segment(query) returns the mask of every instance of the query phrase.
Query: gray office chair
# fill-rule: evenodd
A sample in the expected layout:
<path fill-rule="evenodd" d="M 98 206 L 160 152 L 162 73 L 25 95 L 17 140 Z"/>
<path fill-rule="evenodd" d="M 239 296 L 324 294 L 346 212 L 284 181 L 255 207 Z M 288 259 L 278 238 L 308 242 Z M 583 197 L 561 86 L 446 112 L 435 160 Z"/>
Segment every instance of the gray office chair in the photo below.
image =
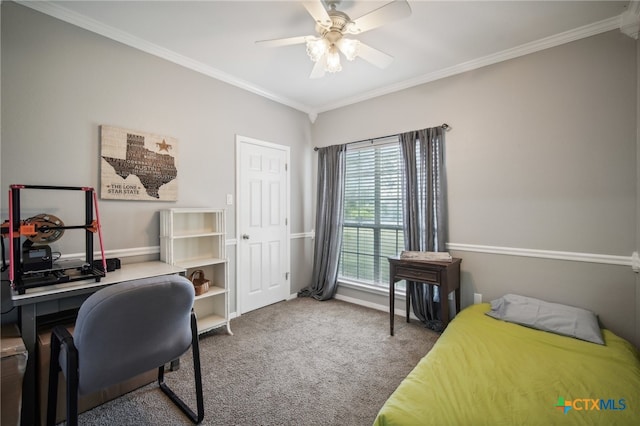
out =
<path fill-rule="evenodd" d="M 158 382 L 161 390 L 195 423 L 203 421 L 204 411 L 197 326 L 195 315 L 192 310 L 195 294 L 193 284 L 182 276 L 170 275 L 125 282 L 101 289 L 89 297 L 80 307 L 73 336 L 62 326 L 55 327 L 52 333 L 47 414 L 47 425 L 55 424 L 59 370 L 63 372 L 66 379 L 66 397 L 67 425 L 77 426 L 78 409 L 77 397 L 102 389 L 152 369 L 158 368 Z M 183 355 L 192 346 L 197 406 L 197 415 L 164 383 L 164 365 Z"/>

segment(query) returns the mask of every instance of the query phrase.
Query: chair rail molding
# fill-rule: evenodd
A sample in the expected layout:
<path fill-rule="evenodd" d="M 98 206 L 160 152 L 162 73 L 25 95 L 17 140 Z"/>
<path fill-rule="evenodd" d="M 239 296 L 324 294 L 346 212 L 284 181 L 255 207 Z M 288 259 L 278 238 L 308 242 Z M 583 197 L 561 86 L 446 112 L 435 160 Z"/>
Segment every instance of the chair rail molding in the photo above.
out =
<path fill-rule="evenodd" d="M 315 237 L 315 233 L 313 230 L 309 232 L 296 233 L 292 233 L 290 236 L 291 239 L 298 239 L 307 238 L 314 239 Z"/>
<path fill-rule="evenodd" d="M 128 257 L 146 255 L 160 254 L 160 246 L 147 246 L 145 247 L 140 247 L 120 249 L 112 249 L 104 251 L 106 257 Z M 315 233 L 313 230 L 309 232 L 294 233 L 290 234 L 290 239 L 306 239 L 304 238 L 314 239 Z M 83 253 L 68 253 L 61 256 L 64 259 L 73 259 L 82 258 L 86 255 Z M 237 245 L 238 240 L 235 238 L 225 239 L 225 245 L 230 246 Z M 100 258 L 102 252 L 98 251 L 94 251 L 94 258 Z"/>
<path fill-rule="evenodd" d="M 637 252 L 633 252 L 631 256 L 625 256 L 598 254 L 575 252 L 546 250 L 480 245 L 456 243 L 446 243 L 447 250 L 472 252 L 503 255 L 561 260 L 606 264 L 626 266 L 630 266 L 636 272 L 640 272 L 640 257 Z"/>
<path fill-rule="evenodd" d="M 146 247 L 141 247 L 118 249 L 104 250 L 105 258 L 120 257 L 126 258 L 127 257 L 150 255 L 159 254 L 160 252 L 160 246 L 150 246 Z M 61 255 L 61 259 L 77 259 L 85 257 L 85 253 L 69 253 Z M 99 251 L 93 251 L 94 259 L 100 259 L 103 254 Z"/>

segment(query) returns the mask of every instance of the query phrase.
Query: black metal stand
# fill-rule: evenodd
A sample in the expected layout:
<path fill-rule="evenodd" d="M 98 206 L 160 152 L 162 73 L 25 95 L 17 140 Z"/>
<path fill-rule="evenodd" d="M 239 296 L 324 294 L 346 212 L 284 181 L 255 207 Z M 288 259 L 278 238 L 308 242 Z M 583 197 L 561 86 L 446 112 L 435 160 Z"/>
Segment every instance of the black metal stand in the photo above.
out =
<path fill-rule="evenodd" d="M 11 185 L 9 205 L 10 209 L 10 279 L 15 290 L 20 294 L 25 294 L 25 289 L 66 282 L 93 279 L 98 283 L 101 277 L 105 277 L 105 271 L 93 267 L 93 235 L 95 231 L 94 216 L 94 207 L 95 193 L 92 187 L 80 187 L 33 185 Z M 20 192 L 25 189 L 85 191 L 85 225 L 67 226 L 48 227 L 52 229 L 85 229 L 85 261 L 82 265 L 71 268 L 75 270 L 72 275 L 67 275 L 64 267 L 58 267 L 36 273 L 25 273 L 21 260 L 21 247 L 20 242 L 21 234 L 20 229 L 21 225 L 20 214 Z M 104 252 L 101 257 L 104 259 Z"/>

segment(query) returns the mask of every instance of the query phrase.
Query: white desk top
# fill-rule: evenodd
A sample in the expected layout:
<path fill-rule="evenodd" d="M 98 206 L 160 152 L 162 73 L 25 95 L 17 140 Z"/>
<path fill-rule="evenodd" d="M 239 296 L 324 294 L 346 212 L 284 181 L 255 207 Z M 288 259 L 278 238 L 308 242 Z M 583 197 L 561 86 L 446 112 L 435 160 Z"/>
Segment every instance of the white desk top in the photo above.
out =
<path fill-rule="evenodd" d="M 126 281 L 157 276 L 184 273 L 185 269 L 181 267 L 175 266 L 159 261 L 146 262 L 127 264 L 122 265 L 121 269 L 109 272 L 97 282 L 93 279 L 50 285 L 27 289 L 24 294 L 20 295 L 17 291 L 12 290 L 11 296 L 14 306 L 24 305 L 49 300 L 74 296 L 80 294 L 94 292 L 103 287 L 113 284 Z"/>

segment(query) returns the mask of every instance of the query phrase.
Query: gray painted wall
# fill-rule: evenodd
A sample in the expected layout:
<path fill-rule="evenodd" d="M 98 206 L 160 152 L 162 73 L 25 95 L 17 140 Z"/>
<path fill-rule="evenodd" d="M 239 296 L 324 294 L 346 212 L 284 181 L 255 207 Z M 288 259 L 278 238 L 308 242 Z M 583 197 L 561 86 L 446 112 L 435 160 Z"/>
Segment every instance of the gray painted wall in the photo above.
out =
<path fill-rule="evenodd" d="M 321 114 L 313 127 L 312 140 L 320 147 L 449 123 L 452 127 L 446 138 L 450 243 L 624 256 L 630 257 L 638 246 L 638 183 L 637 42 L 617 30 Z M 452 252 L 463 259 L 462 304 L 472 304 L 474 292 L 482 293 L 485 301 L 513 292 L 589 308 L 598 313 L 604 325 L 640 346 L 640 312 L 637 307 L 637 274 L 629 267 L 468 252 Z M 386 297 L 366 294 L 367 301 L 386 306 Z M 341 288 L 337 294 L 354 297 L 353 289 Z"/>
<path fill-rule="evenodd" d="M 226 194 L 235 194 L 235 135 L 242 135 L 291 147 L 291 206 L 290 229 L 293 234 L 311 231 L 311 158 L 310 122 L 306 114 L 169 62 L 68 24 L 15 3 L 3 2 L 2 7 L 2 123 L 2 157 L 0 183 L 4 200 L 10 184 L 43 184 L 99 187 L 100 148 L 99 128 L 102 124 L 172 136 L 179 140 L 179 201 L 174 203 L 98 200 L 106 250 L 119 250 L 159 246 L 159 210 L 174 207 L 206 207 L 227 208 L 227 238 L 235 239 L 235 205 L 226 206 Z M 84 207 L 73 199 L 61 199 L 63 192 L 22 191 L 23 214 L 46 212 L 56 214 L 68 224 L 73 224 L 76 213 L 82 220 Z M 308 284 L 308 253 L 300 247 L 306 243 L 297 239 L 292 241 L 292 294 Z M 58 247 L 63 254 L 83 252 L 82 240 L 64 237 Z M 229 245 L 230 276 L 232 287 L 231 311 L 235 312 L 235 245 Z M 8 218 L 5 201 L 0 217 Z M 3 296 L 3 312 L 8 298 Z"/>
<path fill-rule="evenodd" d="M 235 192 L 234 137 L 239 134 L 291 147 L 291 233 L 307 233 L 314 227 L 315 157 L 312 148 L 448 123 L 454 128 L 447 136 L 447 156 L 451 243 L 628 256 L 640 245 L 639 202 L 638 59 L 639 43 L 615 31 L 321 114 L 312 127 L 305 114 L 12 3 L 2 3 L 2 115 L 0 188 L 13 183 L 99 186 L 99 125 L 106 124 L 173 136 L 180 140 L 180 200 L 176 203 L 99 201 L 108 250 L 158 246 L 158 209 L 179 206 L 225 206 L 226 194 Z M 471 304 L 473 292 L 481 292 L 486 301 L 510 291 L 583 306 L 597 312 L 606 326 L 640 346 L 640 293 L 637 276 L 630 267 L 455 251 L 463 260 L 463 303 Z M 311 272 L 312 239 L 292 238 L 292 293 L 305 286 Z M 338 294 L 385 307 L 385 297 L 341 287 Z M 56 210 L 57 200 L 44 197 L 31 204 L 35 212 Z M 235 210 L 231 205 L 227 212 L 229 237 L 235 236 Z M 1 203 L 1 217 L 6 217 L 6 205 Z M 8 300 L 3 292 L 3 311 Z"/>

